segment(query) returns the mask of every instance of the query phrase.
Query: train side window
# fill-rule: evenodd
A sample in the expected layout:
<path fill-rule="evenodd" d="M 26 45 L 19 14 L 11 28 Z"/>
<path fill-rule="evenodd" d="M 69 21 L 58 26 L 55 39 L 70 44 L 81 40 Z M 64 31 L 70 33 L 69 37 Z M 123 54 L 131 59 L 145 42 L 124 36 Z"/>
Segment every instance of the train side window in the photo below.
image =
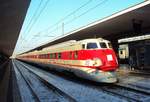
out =
<path fill-rule="evenodd" d="M 45 55 L 45 59 L 49 58 L 48 57 L 46 53 Z"/>
<path fill-rule="evenodd" d="M 50 54 L 50 59 L 52 59 L 53 58 L 53 54 Z"/>
<path fill-rule="evenodd" d="M 49 58 L 48 57 L 47 53 L 46 55 L 45 53 L 45 59 Z"/>
<path fill-rule="evenodd" d="M 78 53 L 79 52 L 75 51 L 74 56 L 75 59 L 79 58 L 78 57 Z"/>
<path fill-rule="evenodd" d="M 87 43 L 87 49 L 93 49 L 98 48 L 97 43 Z"/>
<path fill-rule="evenodd" d="M 69 52 L 69 59 L 73 58 L 72 57 L 72 52 Z"/>
<path fill-rule="evenodd" d="M 57 58 L 57 53 L 55 53 L 55 58 Z"/>
<path fill-rule="evenodd" d="M 54 58 L 57 58 L 57 54 L 55 52 L 54 54 Z"/>
<path fill-rule="evenodd" d="M 53 57 L 55 60 L 56 56 L 56 53 L 53 53 Z"/>
<path fill-rule="evenodd" d="M 58 59 L 61 59 L 61 53 L 58 53 Z"/>

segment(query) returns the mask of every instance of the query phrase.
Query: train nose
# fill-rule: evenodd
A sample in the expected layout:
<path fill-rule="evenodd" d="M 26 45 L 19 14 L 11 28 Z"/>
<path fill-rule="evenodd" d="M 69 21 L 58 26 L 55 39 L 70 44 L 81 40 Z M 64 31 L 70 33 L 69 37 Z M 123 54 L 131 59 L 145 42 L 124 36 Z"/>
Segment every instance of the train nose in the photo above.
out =
<path fill-rule="evenodd" d="M 102 68 L 100 69 L 105 71 L 110 70 L 114 70 L 118 67 L 118 63 L 117 58 L 114 52 L 112 52 L 114 51 L 110 49 L 108 50 L 104 50 L 103 53 L 104 56 L 103 61 L 103 66 L 99 67 Z"/>

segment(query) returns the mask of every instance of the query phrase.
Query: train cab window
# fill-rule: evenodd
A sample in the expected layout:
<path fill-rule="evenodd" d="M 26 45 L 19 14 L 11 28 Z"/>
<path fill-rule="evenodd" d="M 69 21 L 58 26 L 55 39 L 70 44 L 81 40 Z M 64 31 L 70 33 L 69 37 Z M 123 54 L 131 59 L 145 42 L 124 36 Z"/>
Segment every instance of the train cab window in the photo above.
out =
<path fill-rule="evenodd" d="M 109 48 L 112 48 L 112 44 L 110 43 L 108 43 Z"/>
<path fill-rule="evenodd" d="M 107 46 L 105 42 L 101 42 L 99 43 L 101 48 L 107 48 Z"/>
<path fill-rule="evenodd" d="M 87 49 L 93 49 L 98 48 L 97 43 L 87 43 Z"/>
<path fill-rule="evenodd" d="M 85 44 L 82 44 L 82 49 L 85 49 Z"/>

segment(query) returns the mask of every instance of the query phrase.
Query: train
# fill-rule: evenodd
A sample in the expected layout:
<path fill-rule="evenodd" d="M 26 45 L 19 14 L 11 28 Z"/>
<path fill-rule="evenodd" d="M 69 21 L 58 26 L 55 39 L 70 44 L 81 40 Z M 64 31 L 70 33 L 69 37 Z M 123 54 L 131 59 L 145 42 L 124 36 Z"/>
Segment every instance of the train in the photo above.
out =
<path fill-rule="evenodd" d="M 53 45 L 42 49 L 18 55 L 17 58 L 18 59 L 20 60 L 38 64 L 44 66 L 48 67 L 48 68 L 60 71 L 67 71 L 72 72 L 77 76 L 86 79 L 91 80 L 96 82 L 107 83 L 113 83 L 117 82 L 118 78 L 117 80 L 116 70 L 118 67 L 118 61 L 115 53 L 112 47 L 111 42 L 102 38 L 92 38 L 88 39 L 85 39 L 77 41 L 75 40 L 71 40 Z"/>
<path fill-rule="evenodd" d="M 123 39 L 120 41 L 119 46 L 118 52 L 119 54 L 120 63 L 127 64 L 129 64 L 130 68 L 131 69 L 142 71 L 149 71 L 150 69 L 150 54 L 149 56 L 150 48 L 150 35 L 148 34 L 149 35 L 145 35 L 134 37 Z"/>

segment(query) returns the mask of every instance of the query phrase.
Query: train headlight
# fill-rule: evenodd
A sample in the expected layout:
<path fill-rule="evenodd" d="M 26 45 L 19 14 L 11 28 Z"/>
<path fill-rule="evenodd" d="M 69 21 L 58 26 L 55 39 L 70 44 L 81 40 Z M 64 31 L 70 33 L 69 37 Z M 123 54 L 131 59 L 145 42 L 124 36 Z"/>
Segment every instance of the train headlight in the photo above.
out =
<path fill-rule="evenodd" d="M 89 59 L 85 61 L 85 65 L 88 66 L 92 66 L 93 63 L 91 59 Z"/>
<path fill-rule="evenodd" d="M 102 60 L 99 58 L 94 58 L 93 61 L 93 66 L 101 66 L 102 64 Z"/>

